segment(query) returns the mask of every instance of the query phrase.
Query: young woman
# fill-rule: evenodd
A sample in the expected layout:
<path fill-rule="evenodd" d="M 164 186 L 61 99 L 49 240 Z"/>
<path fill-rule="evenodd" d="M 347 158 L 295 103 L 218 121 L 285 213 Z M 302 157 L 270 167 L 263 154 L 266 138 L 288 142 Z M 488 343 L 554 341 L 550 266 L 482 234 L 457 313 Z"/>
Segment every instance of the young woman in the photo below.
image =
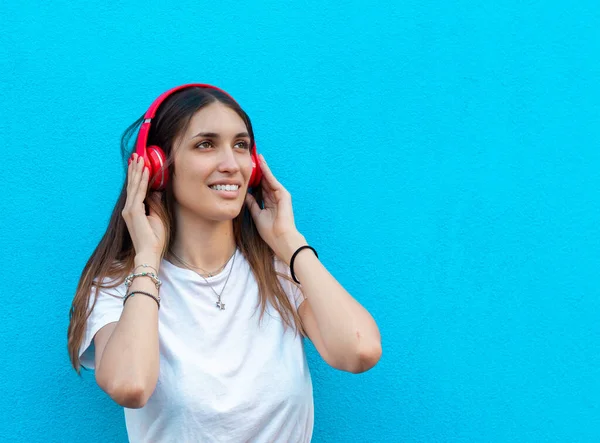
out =
<path fill-rule="evenodd" d="M 128 437 L 133 442 L 273 442 L 309 442 L 313 428 L 312 384 L 303 345 L 303 337 L 310 339 L 323 359 L 334 368 L 355 373 L 366 371 L 375 365 L 381 356 L 380 333 L 372 317 L 329 273 L 295 225 L 290 193 L 279 183 L 262 156 L 257 155 L 250 118 L 228 94 L 210 85 L 183 85 L 161 94 L 145 115 L 124 132 L 122 151 L 129 160 L 126 180 L 105 234 L 83 270 L 70 313 L 68 348 L 73 366 L 79 372 L 81 366 L 95 369 L 96 382 L 115 402 L 124 407 Z M 129 153 L 128 140 L 139 129 L 134 153 Z"/>

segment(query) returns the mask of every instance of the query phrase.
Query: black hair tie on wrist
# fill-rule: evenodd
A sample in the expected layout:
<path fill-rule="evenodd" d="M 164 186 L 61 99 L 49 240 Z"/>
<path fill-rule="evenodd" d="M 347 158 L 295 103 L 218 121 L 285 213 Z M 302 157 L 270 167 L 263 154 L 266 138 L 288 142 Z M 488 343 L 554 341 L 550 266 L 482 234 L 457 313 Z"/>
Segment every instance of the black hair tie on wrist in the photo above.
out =
<path fill-rule="evenodd" d="M 316 250 L 312 247 L 307 245 L 304 245 L 297 249 L 292 256 L 291 260 L 290 261 L 290 268 L 292 279 L 298 284 L 300 284 L 295 275 L 293 267 L 295 259 L 298 253 L 304 249 L 309 249 L 313 251 L 317 258 L 318 258 L 318 254 Z"/>

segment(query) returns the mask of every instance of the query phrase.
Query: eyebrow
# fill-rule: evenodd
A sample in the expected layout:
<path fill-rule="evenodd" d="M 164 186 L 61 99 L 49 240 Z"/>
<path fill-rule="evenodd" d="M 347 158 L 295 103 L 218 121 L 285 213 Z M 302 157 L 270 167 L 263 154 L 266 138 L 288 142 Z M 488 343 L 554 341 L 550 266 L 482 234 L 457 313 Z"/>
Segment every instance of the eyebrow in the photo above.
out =
<path fill-rule="evenodd" d="M 201 132 L 190 138 L 192 139 L 200 137 L 213 138 L 220 138 L 220 136 L 218 133 L 210 132 Z M 234 138 L 244 138 L 244 137 L 248 138 L 250 137 L 248 133 L 249 132 L 242 132 L 235 135 Z"/>

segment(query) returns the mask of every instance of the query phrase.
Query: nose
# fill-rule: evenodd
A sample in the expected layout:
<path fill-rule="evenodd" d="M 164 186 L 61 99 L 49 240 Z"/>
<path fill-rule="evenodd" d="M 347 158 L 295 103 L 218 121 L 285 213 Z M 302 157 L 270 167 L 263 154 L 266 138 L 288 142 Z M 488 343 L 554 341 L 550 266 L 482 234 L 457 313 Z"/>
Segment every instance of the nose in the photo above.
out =
<path fill-rule="evenodd" d="M 219 150 L 220 152 L 219 164 L 218 168 L 219 172 L 228 173 L 236 173 L 240 171 L 240 166 L 237 159 L 233 149 L 229 145 Z"/>

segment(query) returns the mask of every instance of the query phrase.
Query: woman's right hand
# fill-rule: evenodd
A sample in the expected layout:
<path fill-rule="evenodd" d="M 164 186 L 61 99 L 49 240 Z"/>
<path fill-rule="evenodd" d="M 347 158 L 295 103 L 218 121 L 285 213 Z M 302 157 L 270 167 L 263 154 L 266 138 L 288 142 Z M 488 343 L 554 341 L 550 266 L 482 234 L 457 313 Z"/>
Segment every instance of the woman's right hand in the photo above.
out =
<path fill-rule="evenodd" d="M 160 258 L 165 242 L 166 234 L 166 230 L 164 225 L 156 212 L 151 209 L 149 204 L 149 215 L 146 214 L 144 201 L 147 193 L 149 178 L 149 169 L 145 167 L 143 158 L 134 153 L 131 162 L 129 163 L 127 175 L 127 198 L 122 212 L 122 216 L 126 224 L 135 249 L 136 255 L 154 255 Z M 152 192 L 149 197 L 153 199 L 158 203 L 161 198 L 161 193 L 157 192 Z"/>

